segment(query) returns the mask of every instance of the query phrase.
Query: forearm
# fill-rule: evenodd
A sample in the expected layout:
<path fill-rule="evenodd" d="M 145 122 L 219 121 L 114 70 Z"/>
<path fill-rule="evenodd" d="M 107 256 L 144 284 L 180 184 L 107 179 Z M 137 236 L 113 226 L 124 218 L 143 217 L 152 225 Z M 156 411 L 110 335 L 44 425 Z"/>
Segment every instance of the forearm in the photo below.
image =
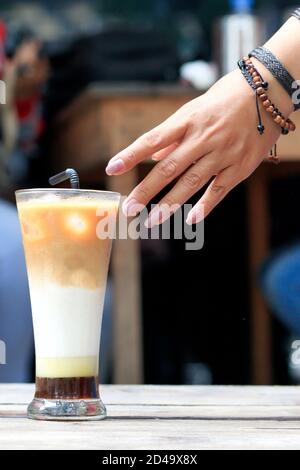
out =
<path fill-rule="evenodd" d="M 300 21 L 294 17 L 290 17 L 284 24 L 267 42 L 265 46 L 275 54 L 295 79 L 300 79 Z"/>
<path fill-rule="evenodd" d="M 300 22 L 297 18 L 291 17 L 284 24 L 265 44 L 264 46 L 274 54 L 280 61 L 294 78 L 296 80 L 300 80 Z M 270 94 L 275 102 L 283 113 L 287 116 L 291 114 L 293 110 L 293 104 L 290 97 L 281 85 L 265 67 L 257 59 L 253 58 L 252 60 L 255 65 L 261 72 L 265 80 L 269 81 L 269 88 Z"/>

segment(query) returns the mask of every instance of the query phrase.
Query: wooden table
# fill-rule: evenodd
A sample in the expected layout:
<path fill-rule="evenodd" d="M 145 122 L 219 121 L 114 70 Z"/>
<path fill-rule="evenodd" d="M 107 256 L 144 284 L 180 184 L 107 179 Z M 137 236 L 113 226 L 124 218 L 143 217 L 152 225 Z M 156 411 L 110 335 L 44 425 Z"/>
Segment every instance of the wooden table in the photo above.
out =
<path fill-rule="evenodd" d="M 34 390 L 33 385 L 4 385 L 0 386 L 0 449 L 119 449 L 123 450 L 140 449 L 300 449 L 300 387 L 208 386 L 102 386 L 102 397 L 107 406 L 108 416 L 107 420 L 96 422 L 40 422 L 26 419 L 26 403 L 30 401 Z"/>

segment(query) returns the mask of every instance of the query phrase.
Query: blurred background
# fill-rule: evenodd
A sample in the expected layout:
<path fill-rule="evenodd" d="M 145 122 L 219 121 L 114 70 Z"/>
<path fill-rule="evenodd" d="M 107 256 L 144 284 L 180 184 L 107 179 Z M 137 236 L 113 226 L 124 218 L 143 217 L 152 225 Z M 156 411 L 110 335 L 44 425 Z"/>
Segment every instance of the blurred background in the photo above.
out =
<path fill-rule="evenodd" d="M 223 74 L 233 69 L 239 57 L 259 45 L 279 27 L 297 5 L 290 1 L 162 0 L 94 0 L 89 1 L 63 0 L 26 1 L 0 0 L 0 78 L 6 83 L 6 105 L 0 105 L 0 336 L 7 344 L 7 365 L 0 365 L 0 382 L 34 381 L 34 351 L 28 291 L 19 227 L 14 205 L 14 190 L 23 187 L 48 187 L 48 176 L 71 165 L 80 172 L 82 187 L 97 189 L 116 189 L 125 194 L 152 166 L 148 161 L 122 180 L 107 181 L 104 171 L 105 164 L 111 156 L 138 136 L 158 123 L 186 101 L 204 92 Z M 292 360 L 292 342 L 300 336 L 300 250 L 298 246 L 300 222 L 294 207 L 300 196 L 300 135 L 286 138 L 281 153 L 287 159 L 275 168 L 265 162 L 248 182 L 239 185 L 205 221 L 205 244 L 201 251 L 185 251 L 185 240 L 148 240 L 128 242 L 128 248 L 116 250 L 121 262 L 114 262 L 109 281 L 103 323 L 101 353 L 101 381 L 106 382 L 169 384 L 290 384 L 300 382 L 300 372 Z M 120 298 L 127 268 L 129 288 L 127 299 Z"/>

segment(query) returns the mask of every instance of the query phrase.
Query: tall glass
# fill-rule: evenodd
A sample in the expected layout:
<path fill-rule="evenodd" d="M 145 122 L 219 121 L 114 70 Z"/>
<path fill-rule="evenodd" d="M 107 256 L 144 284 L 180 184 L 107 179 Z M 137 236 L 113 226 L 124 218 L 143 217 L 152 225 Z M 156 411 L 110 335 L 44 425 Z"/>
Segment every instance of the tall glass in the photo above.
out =
<path fill-rule="evenodd" d="M 16 191 L 16 197 L 25 253 L 30 292 L 35 342 L 36 364 L 36 389 L 34 398 L 28 407 L 28 417 L 36 419 L 74 419 L 103 419 L 106 415 L 106 410 L 100 398 L 98 385 L 99 353 L 102 315 L 111 247 L 120 197 L 119 193 L 73 189 L 31 189 Z"/>

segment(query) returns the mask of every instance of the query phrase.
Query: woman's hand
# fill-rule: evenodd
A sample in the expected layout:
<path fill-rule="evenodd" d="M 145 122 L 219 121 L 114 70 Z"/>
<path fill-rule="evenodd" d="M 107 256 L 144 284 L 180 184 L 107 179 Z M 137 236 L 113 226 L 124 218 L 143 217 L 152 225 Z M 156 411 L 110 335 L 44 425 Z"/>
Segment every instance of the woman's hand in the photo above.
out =
<path fill-rule="evenodd" d="M 257 118 L 254 93 L 240 72 L 236 70 L 221 79 L 205 94 L 187 103 L 160 125 L 145 134 L 110 160 L 106 170 L 108 175 L 119 175 L 129 170 L 141 161 L 151 157 L 158 162 L 145 178 L 131 193 L 124 202 L 123 209 L 126 215 L 133 216 L 169 183 L 179 177 L 174 186 L 151 212 L 146 222 L 147 227 L 151 227 L 164 221 L 171 214 L 160 208 L 161 204 L 175 207 L 184 203 L 194 194 L 207 183 L 211 181 L 204 194 L 188 214 L 187 223 L 198 223 L 205 216 L 225 197 L 228 192 L 252 173 L 268 153 L 280 135 L 280 128 L 276 125 L 265 111 L 261 110 L 265 131 L 263 135 L 259 135 L 257 128 Z M 272 96 L 272 88 L 270 83 L 270 96 Z"/>

